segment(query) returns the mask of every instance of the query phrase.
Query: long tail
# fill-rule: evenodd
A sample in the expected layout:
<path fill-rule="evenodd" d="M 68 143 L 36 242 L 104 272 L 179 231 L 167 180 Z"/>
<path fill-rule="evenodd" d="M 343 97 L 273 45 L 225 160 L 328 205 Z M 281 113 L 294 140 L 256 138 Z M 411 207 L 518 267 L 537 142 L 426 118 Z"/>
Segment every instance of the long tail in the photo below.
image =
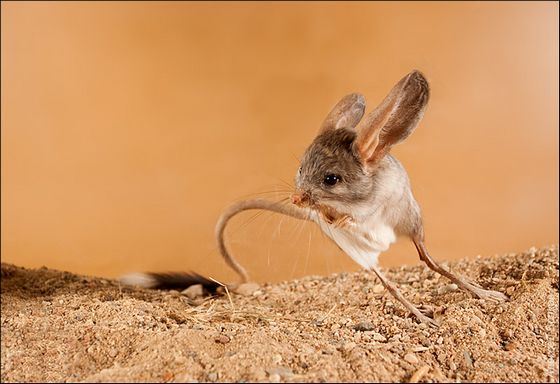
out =
<path fill-rule="evenodd" d="M 282 214 L 302 220 L 311 220 L 311 214 L 307 209 L 299 208 L 294 205 L 288 205 L 263 199 L 252 199 L 241 201 L 233 204 L 226 209 L 220 216 L 216 225 L 215 233 L 220 253 L 226 262 L 240 277 L 240 284 L 249 281 L 248 273 L 233 257 L 226 246 L 224 236 L 225 229 L 230 219 L 239 213 L 248 210 L 259 209 L 266 210 Z M 135 285 L 147 288 L 162 289 L 184 289 L 195 284 L 201 284 L 206 291 L 214 293 L 220 285 L 214 281 L 195 273 L 171 272 L 173 273 L 135 273 L 123 276 L 119 279 L 121 283 L 128 285 Z"/>
<path fill-rule="evenodd" d="M 235 260 L 229 251 L 225 243 L 224 232 L 227 224 L 232 217 L 243 211 L 254 209 L 261 209 L 283 214 L 297 219 L 306 220 L 310 220 L 310 213 L 305 209 L 296 207 L 295 205 L 287 205 L 263 199 L 249 199 L 233 204 L 224 211 L 218 220 L 215 231 L 220 253 L 228 265 L 237 272 L 240 277 L 242 283 L 246 283 L 249 279 L 247 271 Z"/>

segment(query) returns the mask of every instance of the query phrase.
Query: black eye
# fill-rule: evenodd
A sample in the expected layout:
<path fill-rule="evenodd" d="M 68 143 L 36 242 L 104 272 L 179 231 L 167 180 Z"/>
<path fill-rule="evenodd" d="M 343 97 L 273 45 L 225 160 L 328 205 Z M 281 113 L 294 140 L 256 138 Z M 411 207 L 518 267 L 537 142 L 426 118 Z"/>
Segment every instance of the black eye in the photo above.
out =
<path fill-rule="evenodd" d="M 326 175 L 323 181 L 324 184 L 328 186 L 333 186 L 338 183 L 341 179 L 340 176 L 333 174 L 330 174 Z"/>

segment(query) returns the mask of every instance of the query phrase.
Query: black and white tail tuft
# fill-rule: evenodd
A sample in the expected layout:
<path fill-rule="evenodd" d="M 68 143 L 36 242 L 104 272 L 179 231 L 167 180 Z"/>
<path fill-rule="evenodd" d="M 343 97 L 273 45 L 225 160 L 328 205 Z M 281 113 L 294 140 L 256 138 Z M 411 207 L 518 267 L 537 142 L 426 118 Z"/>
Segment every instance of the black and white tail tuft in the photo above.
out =
<path fill-rule="evenodd" d="M 216 282 L 204 277 L 196 273 L 178 273 L 173 272 L 169 273 L 134 273 L 123 276 L 118 280 L 123 284 L 133 286 L 138 286 L 146 288 L 169 290 L 182 290 L 187 288 L 192 285 L 201 284 L 206 291 L 212 294 L 216 293 L 216 290 L 221 286 Z"/>

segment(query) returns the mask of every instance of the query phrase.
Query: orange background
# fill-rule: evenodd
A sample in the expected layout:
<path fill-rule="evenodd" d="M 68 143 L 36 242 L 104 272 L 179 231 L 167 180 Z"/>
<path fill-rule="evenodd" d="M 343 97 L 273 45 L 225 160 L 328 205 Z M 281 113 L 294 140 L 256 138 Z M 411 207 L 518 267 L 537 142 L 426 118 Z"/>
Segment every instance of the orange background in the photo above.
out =
<path fill-rule="evenodd" d="M 292 182 L 300 155 L 313 138 L 327 111 L 344 95 L 353 91 L 364 93 L 372 109 L 401 77 L 416 67 L 429 78 L 433 94 L 424 119 L 415 133 L 393 151 L 406 167 L 424 214 L 428 248 L 440 260 L 517 251 L 558 242 L 558 4 L 553 2 L 383 3 L 112 3 L 2 2 L 2 159 L 2 261 L 30 267 L 45 266 L 87 274 L 113 276 L 135 270 L 195 270 L 229 282 L 234 276 L 220 259 L 212 234 L 219 213 L 232 201 L 264 191 L 287 190 L 284 181 Z M 272 215 L 245 213 L 234 220 L 228 233 L 232 249 L 257 281 L 269 281 L 359 269 L 313 226 Z M 403 239 L 380 257 L 383 266 L 418 263 L 415 249 Z"/>

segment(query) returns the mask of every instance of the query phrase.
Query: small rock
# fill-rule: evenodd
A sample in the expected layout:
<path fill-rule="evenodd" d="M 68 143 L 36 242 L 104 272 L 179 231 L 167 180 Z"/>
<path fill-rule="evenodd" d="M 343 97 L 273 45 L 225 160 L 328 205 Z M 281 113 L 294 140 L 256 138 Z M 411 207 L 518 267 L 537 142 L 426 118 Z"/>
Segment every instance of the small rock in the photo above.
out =
<path fill-rule="evenodd" d="M 216 337 L 215 341 L 221 344 L 226 344 L 230 342 L 230 338 L 227 336 L 223 334 L 220 334 L 220 335 Z"/>
<path fill-rule="evenodd" d="M 392 336 L 389 340 L 389 341 L 393 342 L 398 341 L 400 341 L 401 337 L 401 334 L 396 334 Z"/>
<path fill-rule="evenodd" d="M 470 352 L 466 350 L 464 350 L 463 353 L 465 363 L 468 368 L 472 368 L 473 366 L 473 361 Z"/>
<path fill-rule="evenodd" d="M 514 341 L 510 342 L 508 342 L 504 347 L 505 350 L 507 351 L 511 351 L 517 348 L 517 343 Z"/>
<path fill-rule="evenodd" d="M 514 336 L 514 332 L 511 329 L 507 329 L 503 331 L 502 334 L 504 337 L 509 339 L 513 337 Z"/>
<path fill-rule="evenodd" d="M 370 331 L 375 329 L 374 325 L 370 322 L 366 321 L 362 322 L 361 322 L 355 325 L 354 326 L 353 328 L 358 331 Z"/>
<path fill-rule="evenodd" d="M 332 330 L 330 331 L 335 331 L 339 329 L 340 329 L 340 325 L 336 323 L 332 325 L 330 329 Z"/>
<path fill-rule="evenodd" d="M 195 284 L 182 291 L 181 294 L 185 295 L 186 296 L 190 299 L 194 299 L 203 295 L 203 286 L 200 284 Z"/>
<path fill-rule="evenodd" d="M 408 353 L 404 356 L 404 360 L 410 363 L 411 364 L 417 364 L 419 361 L 417 357 L 412 353 Z"/>
<path fill-rule="evenodd" d="M 316 319 L 312 322 L 315 326 L 320 327 L 324 326 L 325 325 L 323 317 Z"/>
<path fill-rule="evenodd" d="M 272 383 L 279 383 L 281 379 L 280 375 L 276 373 L 274 373 L 269 375 L 269 381 Z"/>
<path fill-rule="evenodd" d="M 345 352 L 349 352 L 353 350 L 356 346 L 356 343 L 352 342 L 347 342 L 342 346 L 342 350 Z"/>
<path fill-rule="evenodd" d="M 381 284 L 377 284 L 372 288 L 372 292 L 378 294 L 384 292 L 385 289 L 383 285 Z"/>
<path fill-rule="evenodd" d="M 273 354 L 272 361 L 275 365 L 276 364 L 280 363 L 282 360 L 282 356 L 279 354 L 275 354 L 274 356 Z"/>
<path fill-rule="evenodd" d="M 506 293 L 510 296 L 515 292 L 515 286 L 511 286 L 506 289 Z"/>
<path fill-rule="evenodd" d="M 248 296 L 250 296 L 260 288 L 260 285 L 256 283 L 243 283 L 236 288 L 235 292 L 241 295 Z"/>
<path fill-rule="evenodd" d="M 438 294 L 443 294 L 455 291 L 459 288 L 458 287 L 456 284 L 453 283 L 439 288 L 438 290 Z"/>
<path fill-rule="evenodd" d="M 385 342 L 387 341 L 386 337 L 376 332 L 375 331 L 372 335 L 372 337 L 374 341 Z"/>
<path fill-rule="evenodd" d="M 208 380 L 211 381 L 216 381 L 218 378 L 218 374 L 216 372 L 212 372 L 208 374 Z"/>

